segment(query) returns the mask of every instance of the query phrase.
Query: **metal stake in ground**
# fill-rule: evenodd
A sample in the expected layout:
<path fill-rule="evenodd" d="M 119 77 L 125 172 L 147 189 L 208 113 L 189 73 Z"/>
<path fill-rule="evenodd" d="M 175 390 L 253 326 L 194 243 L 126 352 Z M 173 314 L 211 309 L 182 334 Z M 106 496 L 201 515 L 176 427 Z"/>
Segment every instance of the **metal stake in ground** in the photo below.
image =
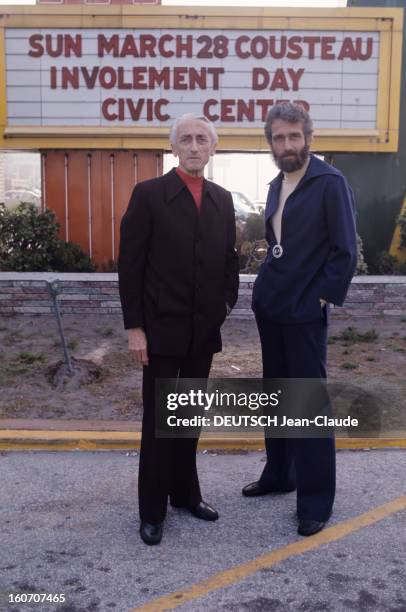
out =
<path fill-rule="evenodd" d="M 57 301 L 58 292 L 57 285 L 57 281 L 55 282 L 46 281 L 47 287 L 50 294 L 53 302 L 54 310 L 56 317 L 59 331 L 64 354 L 65 361 L 69 375 L 72 376 L 74 372 L 73 371 L 72 363 L 70 357 L 63 329 L 62 319 L 61 317 L 58 300 Z"/>

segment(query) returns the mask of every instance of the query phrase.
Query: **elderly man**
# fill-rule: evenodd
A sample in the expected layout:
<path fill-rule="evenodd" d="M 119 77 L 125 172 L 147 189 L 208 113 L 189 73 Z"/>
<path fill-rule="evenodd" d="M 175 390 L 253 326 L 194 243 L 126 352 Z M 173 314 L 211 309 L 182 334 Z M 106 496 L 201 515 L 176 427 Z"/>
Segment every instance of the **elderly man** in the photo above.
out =
<path fill-rule="evenodd" d="M 140 536 L 146 544 L 158 544 L 162 536 L 162 525 L 166 514 L 168 497 L 172 506 L 185 508 L 200 519 L 212 521 L 218 518 L 217 512 L 202 500 L 196 466 L 197 439 L 163 439 L 155 436 L 155 381 L 160 378 L 208 378 L 213 354 L 221 350 L 220 327 L 238 298 L 238 258 L 235 248 L 235 219 L 231 193 L 203 178 L 204 168 L 215 151 L 217 137 L 214 127 L 204 116 L 184 115 L 175 121 L 170 136 L 172 151 L 179 159 L 179 166 L 161 177 L 141 182 L 135 186 L 127 211 L 122 219 L 119 264 L 119 285 L 125 328 L 129 330 L 129 350 L 134 353 L 136 361 L 143 365 L 143 416 L 139 474 Z"/>
<path fill-rule="evenodd" d="M 253 305 L 261 341 L 264 378 L 326 379 L 327 328 L 329 303 L 342 306 L 356 265 L 357 253 L 353 195 L 347 181 L 339 171 L 308 152 L 312 137 L 312 120 L 302 107 L 288 103 L 274 106 L 267 117 L 265 133 L 275 161 L 282 172 L 271 182 L 265 211 L 266 237 L 269 247 L 266 259 L 259 272 L 253 291 Z M 299 535 L 309 536 L 321 530 L 331 515 L 335 492 L 335 452 L 334 437 L 286 439 L 266 437 L 267 461 L 259 480 L 244 487 L 243 494 L 249 497 L 273 493 L 283 493 L 297 489 L 297 511 Z"/>

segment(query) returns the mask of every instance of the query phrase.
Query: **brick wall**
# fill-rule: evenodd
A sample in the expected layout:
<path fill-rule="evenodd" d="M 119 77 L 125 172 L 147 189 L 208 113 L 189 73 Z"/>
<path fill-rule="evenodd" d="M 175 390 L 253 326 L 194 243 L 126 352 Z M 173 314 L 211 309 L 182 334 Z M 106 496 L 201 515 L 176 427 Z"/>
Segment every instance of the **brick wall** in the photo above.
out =
<path fill-rule="evenodd" d="M 58 281 L 59 293 L 58 299 L 62 313 L 121 314 L 118 292 L 117 274 L 99 274 L 18 273 L 0 272 L 0 314 L 24 313 L 31 314 L 52 312 L 52 302 L 47 289 L 46 281 Z M 406 276 L 360 276 L 353 279 L 344 307 L 335 308 L 331 311 L 335 317 L 357 316 L 406 315 Z M 253 316 L 250 308 L 252 288 L 256 275 L 241 275 L 239 298 L 232 316 L 244 318 Z"/>

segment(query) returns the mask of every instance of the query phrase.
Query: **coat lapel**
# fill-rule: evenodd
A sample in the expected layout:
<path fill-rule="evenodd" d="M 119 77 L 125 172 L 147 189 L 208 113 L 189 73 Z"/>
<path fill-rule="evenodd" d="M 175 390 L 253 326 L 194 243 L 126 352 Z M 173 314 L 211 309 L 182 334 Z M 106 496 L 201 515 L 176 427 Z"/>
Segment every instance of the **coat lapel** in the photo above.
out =
<path fill-rule="evenodd" d="M 278 206 L 279 196 L 282 183 L 283 173 L 281 172 L 270 184 L 267 199 L 265 211 L 265 223 L 267 223 L 272 216 L 276 211 Z"/>
<path fill-rule="evenodd" d="M 209 181 L 205 179 L 203 184 L 202 203 L 202 207 L 204 203 L 205 204 L 209 204 L 211 207 L 213 204 L 219 213 L 221 204 L 219 200 L 218 192 L 213 188 L 213 184 Z"/>
<path fill-rule="evenodd" d="M 175 168 L 170 171 L 164 175 L 165 179 L 165 201 L 170 204 L 174 200 L 183 189 L 186 189 L 186 186 L 182 180 L 178 175 Z"/>

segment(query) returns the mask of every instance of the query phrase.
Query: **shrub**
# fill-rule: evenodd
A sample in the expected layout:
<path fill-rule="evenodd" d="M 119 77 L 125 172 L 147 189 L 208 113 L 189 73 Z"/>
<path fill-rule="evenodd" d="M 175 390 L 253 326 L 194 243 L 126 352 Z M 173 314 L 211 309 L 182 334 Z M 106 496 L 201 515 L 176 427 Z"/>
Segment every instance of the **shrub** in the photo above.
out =
<path fill-rule="evenodd" d="M 395 268 L 396 272 L 396 274 L 401 275 L 406 275 L 406 261 L 402 261 L 404 262 L 399 262 L 397 263 Z"/>
<path fill-rule="evenodd" d="M 240 273 L 256 273 L 265 257 L 267 249 L 267 244 L 265 238 L 264 214 L 256 215 L 249 215 L 245 222 L 237 222 L 237 235 L 236 248 L 239 256 L 240 268 Z"/>
<path fill-rule="evenodd" d="M 378 274 L 387 275 L 406 275 L 406 262 L 399 262 L 397 258 L 386 251 L 382 251 L 377 255 L 375 263 L 375 269 Z"/>
<path fill-rule="evenodd" d="M 59 240 L 51 263 L 52 269 L 61 272 L 94 272 L 96 268 L 87 254 L 83 252 L 80 246 L 76 244 Z"/>
<path fill-rule="evenodd" d="M 101 264 L 101 272 L 106 273 L 110 273 L 117 272 L 118 270 L 118 262 L 111 259 L 109 259 Z"/>
<path fill-rule="evenodd" d="M 363 250 L 363 243 L 361 238 L 357 233 L 357 261 L 356 274 L 360 275 L 369 273 L 368 272 L 368 267 L 366 262 L 365 262 Z"/>
<path fill-rule="evenodd" d="M 404 210 L 398 217 L 396 221 L 400 228 L 400 247 L 402 248 L 406 248 L 406 210 Z"/>
<path fill-rule="evenodd" d="M 40 213 L 36 206 L 30 203 L 22 203 L 13 210 L 6 208 L 4 204 L 0 204 L 0 270 L 7 271 L 35 271 L 90 272 L 95 271 L 95 267 L 90 258 L 78 245 L 61 240 L 58 236 L 59 225 L 53 212 L 49 210 Z"/>

